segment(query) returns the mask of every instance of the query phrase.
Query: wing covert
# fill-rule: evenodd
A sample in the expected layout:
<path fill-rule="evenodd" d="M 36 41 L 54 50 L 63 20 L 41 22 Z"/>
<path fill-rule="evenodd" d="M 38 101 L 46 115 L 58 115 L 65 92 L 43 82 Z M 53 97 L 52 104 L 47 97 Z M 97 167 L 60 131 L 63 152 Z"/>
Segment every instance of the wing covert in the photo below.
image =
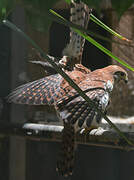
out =
<path fill-rule="evenodd" d="M 47 104 L 52 105 L 61 95 L 62 97 L 63 91 L 60 87 L 60 83 L 62 79 L 62 78 L 60 75 L 56 74 L 57 75 L 53 75 L 34 81 L 29 83 L 23 84 L 25 85 L 20 86 L 13 91 L 13 92 L 9 94 L 8 99 L 9 102 L 12 102 L 20 104 L 38 105 L 43 105 Z"/>

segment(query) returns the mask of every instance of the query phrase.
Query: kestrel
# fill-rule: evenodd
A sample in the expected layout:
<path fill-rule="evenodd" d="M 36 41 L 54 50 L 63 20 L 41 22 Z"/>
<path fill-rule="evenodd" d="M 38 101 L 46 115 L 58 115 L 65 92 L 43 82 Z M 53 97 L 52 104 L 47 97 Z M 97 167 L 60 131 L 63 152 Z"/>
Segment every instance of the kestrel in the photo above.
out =
<path fill-rule="evenodd" d="M 62 119 L 64 127 L 62 134 L 62 144 L 61 159 L 57 163 L 57 169 L 61 175 L 67 176 L 72 175 L 73 168 L 74 162 L 74 151 L 75 137 L 75 133 L 84 128 L 92 128 L 99 127 L 100 123 L 102 117 L 101 116 L 92 105 L 90 107 L 88 104 L 68 83 L 61 75 L 57 74 L 49 76 L 43 78 L 23 85 L 15 89 L 8 97 L 8 101 L 20 104 L 37 105 L 46 105 L 46 104 L 54 106 L 57 112 L 59 118 Z M 122 80 L 127 82 L 128 78 L 127 72 L 122 68 L 116 65 L 111 65 L 101 69 L 98 69 L 92 72 L 88 69 L 80 64 L 76 64 L 73 71 L 65 71 L 68 75 L 86 94 L 97 106 L 104 114 L 109 103 L 110 98 L 110 94 L 113 89 L 115 84 Z"/>

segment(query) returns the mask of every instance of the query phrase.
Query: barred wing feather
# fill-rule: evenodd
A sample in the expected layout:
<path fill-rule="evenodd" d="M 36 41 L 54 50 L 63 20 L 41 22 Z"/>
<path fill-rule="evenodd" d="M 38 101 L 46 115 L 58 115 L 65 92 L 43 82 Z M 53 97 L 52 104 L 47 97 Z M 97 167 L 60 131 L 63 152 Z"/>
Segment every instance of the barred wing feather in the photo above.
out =
<path fill-rule="evenodd" d="M 47 104 L 52 105 L 58 98 L 62 96 L 62 93 L 64 93 L 64 90 L 61 90 L 60 85 L 60 81 L 61 83 L 62 78 L 60 75 L 56 74 L 57 75 L 52 75 L 35 81 L 25 84 L 21 86 L 20 86 L 14 90 L 10 95 L 9 93 L 8 100 L 9 102 L 13 102 L 19 104 L 40 105 L 44 105 Z"/>

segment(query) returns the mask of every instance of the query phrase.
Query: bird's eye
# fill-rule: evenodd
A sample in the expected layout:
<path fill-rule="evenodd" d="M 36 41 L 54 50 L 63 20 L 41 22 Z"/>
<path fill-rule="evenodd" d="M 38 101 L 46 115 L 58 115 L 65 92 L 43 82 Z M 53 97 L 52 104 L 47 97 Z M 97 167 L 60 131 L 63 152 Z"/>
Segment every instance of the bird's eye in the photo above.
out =
<path fill-rule="evenodd" d="M 124 72 L 120 72 L 121 77 L 122 76 L 125 76 L 125 73 Z"/>
<path fill-rule="evenodd" d="M 115 78 L 119 77 L 125 77 L 125 73 L 121 71 L 116 71 L 118 72 L 115 72 L 114 76 L 115 74 Z M 116 77 L 116 76 L 117 76 L 118 77 Z"/>

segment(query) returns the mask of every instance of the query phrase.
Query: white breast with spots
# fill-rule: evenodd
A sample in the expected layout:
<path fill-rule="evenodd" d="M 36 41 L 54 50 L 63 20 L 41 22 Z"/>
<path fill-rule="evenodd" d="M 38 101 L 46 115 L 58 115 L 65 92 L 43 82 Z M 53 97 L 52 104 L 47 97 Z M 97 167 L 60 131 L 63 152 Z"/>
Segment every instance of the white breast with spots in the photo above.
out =
<path fill-rule="evenodd" d="M 108 92 L 104 92 L 106 93 L 101 97 L 100 102 L 100 104 L 103 110 L 105 110 L 106 106 L 107 107 L 109 100 L 109 93 Z"/>

